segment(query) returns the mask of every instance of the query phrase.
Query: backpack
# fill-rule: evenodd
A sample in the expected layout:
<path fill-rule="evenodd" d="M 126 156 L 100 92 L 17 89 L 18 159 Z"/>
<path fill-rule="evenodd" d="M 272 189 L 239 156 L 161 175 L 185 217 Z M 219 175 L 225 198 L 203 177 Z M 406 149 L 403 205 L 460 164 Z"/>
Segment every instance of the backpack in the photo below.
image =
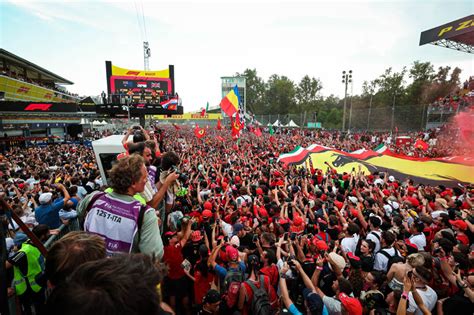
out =
<path fill-rule="evenodd" d="M 225 290 L 224 297 L 228 307 L 231 308 L 235 306 L 239 297 L 239 292 L 241 284 L 245 279 L 244 274 L 240 269 L 240 265 L 238 270 L 228 270 L 226 275 L 224 279 L 224 286 Z"/>
<path fill-rule="evenodd" d="M 253 298 L 251 304 L 250 310 L 250 314 L 255 315 L 267 315 L 271 314 L 271 306 L 268 294 L 265 289 L 264 282 L 264 277 L 262 274 L 260 277 L 260 286 L 258 289 L 249 279 L 245 282 L 251 287 L 253 294 Z"/>
<path fill-rule="evenodd" d="M 376 233 L 372 231 L 368 234 L 371 235 L 375 236 L 378 240 L 380 242 L 381 241 L 381 237 Z"/>
<path fill-rule="evenodd" d="M 387 258 L 388 258 L 387 268 L 384 272 L 388 272 L 394 263 L 402 262 L 405 260 L 400 256 L 399 256 L 398 252 L 395 248 L 395 252 L 394 256 L 392 256 L 389 254 L 383 249 L 378 252 L 379 253 L 383 255 Z"/>

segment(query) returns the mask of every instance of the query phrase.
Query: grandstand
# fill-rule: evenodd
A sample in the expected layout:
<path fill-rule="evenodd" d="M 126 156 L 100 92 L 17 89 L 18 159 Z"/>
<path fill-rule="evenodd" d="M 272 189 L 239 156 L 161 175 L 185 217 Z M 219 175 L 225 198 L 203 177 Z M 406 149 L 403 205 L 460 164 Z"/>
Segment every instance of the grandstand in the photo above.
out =
<path fill-rule="evenodd" d="M 140 117 L 140 122 L 144 123 L 145 115 L 155 114 L 166 115 L 183 114 L 181 103 L 174 91 L 174 67 L 170 66 L 161 77 L 155 76 L 148 70 L 144 76 L 122 74 L 113 78 L 124 79 L 128 85 L 135 79 L 138 85 L 148 81 L 152 93 L 156 87 L 167 86 L 163 96 L 157 97 L 157 102 L 149 101 L 147 97 L 142 101 L 138 96 L 133 103 L 127 103 L 109 92 L 110 97 L 101 99 L 89 96 L 84 97 L 68 92 L 64 85 L 73 85 L 71 81 L 17 55 L 0 48 L 0 143 L 13 142 L 17 145 L 25 145 L 29 142 L 46 141 L 50 142 L 56 139 L 76 138 L 83 130 L 87 132 L 96 128 L 92 122 L 111 118 L 128 119 L 132 117 Z M 115 67 L 120 70 L 128 70 Z"/>
<path fill-rule="evenodd" d="M 72 85 L 72 82 L 46 69 L 3 49 L 0 49 L 0 99 L 5 101 L 50 102 L 54 102 L 75 103 L 79 100 L 78 96 L 67 92 L 67 90 L 60 85 Z"/>
<path fill-rule="evenodd" d="M 63 85 L 73 85 L 71 81 L 17 55 L 0 48 L 0 131 L 4 139 L 17 141 L 21 138 L 20 144 L 27 140 L 62 138 L 68 133 L 77 135 L 82 129 L 80 124 L 81 118 L 77 113 L 80 97 L 67 91 Z"/>

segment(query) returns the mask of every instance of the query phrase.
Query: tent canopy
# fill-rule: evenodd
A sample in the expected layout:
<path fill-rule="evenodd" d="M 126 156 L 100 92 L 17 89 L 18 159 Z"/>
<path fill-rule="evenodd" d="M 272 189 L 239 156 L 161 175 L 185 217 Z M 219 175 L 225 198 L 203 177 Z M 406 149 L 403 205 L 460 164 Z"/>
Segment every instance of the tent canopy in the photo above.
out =
<path fill-rule="evenodd" d="M 273 124 L 273 126 L 277 127 L 282 126 L 281 122 L 277 119 Z"/>
<path fill-rule="evenodd" d="M 286 125 L 286 127 L 290 127 L 294 128 L 295 127 L 299 127 L 293 120 L 289 120 L 291 121 Z"/>

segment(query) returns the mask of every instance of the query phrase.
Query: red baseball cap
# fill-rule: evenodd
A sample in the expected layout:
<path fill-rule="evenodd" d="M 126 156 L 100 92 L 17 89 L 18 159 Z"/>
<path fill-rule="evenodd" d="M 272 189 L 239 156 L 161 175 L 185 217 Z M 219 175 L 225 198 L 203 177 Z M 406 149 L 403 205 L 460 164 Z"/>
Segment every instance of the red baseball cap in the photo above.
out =
<path fill-rule="evenodd" d="M 204 206 L 203 204 L 204 209 L 208 210 L 212 210 L 213 207 L 211 202 L 208 201 L 204 202 Z"/>
<path fill-rule="evenodd" d="M 467 230 L 468 226 L 466 222 L 462 220 L 449 220 L 449 223 L 454 226 L 460 229 L 461 230 Z"/>
<path fill-rule="evenodd" d="M 201 231 L 197 230 L 198 231 L 193 231 L 191 235 L 191 238 L 192 242 L 196 242 L 200 241 L 203 237 L 201 233 Z"/>
<path fill-rule="evenodd" d="M 205 210 L 202 212 L 202 216 L 205 218 L 210 218 L 214 215 L 213 214 L 210 210 L 205 209 L 207 210 Z"/>
<path fill-rule="evenodd" d="M 261 188 L 257 188 L 256 190 L 256 194 L 259 195 L 263 195 L 263 190 Z"/>
<path fill-rule="evenodd" d="M 239 254 L 237 249 L 232 246 L 227 246 L 226 249 L 226 255 L 229 260 L 234 262 L 238 260 L 238 258 Z"/>
<path fill-rule="evenodd" d="M 340 301 L 347 313 L 347 314 L 352 315 L 362 315 L 363 309 L 361 304 L 359 300 L 348 296 L 344 293 L 340 293 L 338 297 Z"/>
<path fill-rule="evenodd" d="M 316 237 L 313 237 L 312 242 L 315 247 L 319 250 L 328 250 L 328 245 L 325 241 L 321 240 Z"/>
<path fill-rule="evenodd" d="M 339 209 L 337 210 L 341 210 L 344 204 L 342 203 L 344 202 L 336 201 L 338 200 L 334 201 L 334 206 L 335 206 Z"/>

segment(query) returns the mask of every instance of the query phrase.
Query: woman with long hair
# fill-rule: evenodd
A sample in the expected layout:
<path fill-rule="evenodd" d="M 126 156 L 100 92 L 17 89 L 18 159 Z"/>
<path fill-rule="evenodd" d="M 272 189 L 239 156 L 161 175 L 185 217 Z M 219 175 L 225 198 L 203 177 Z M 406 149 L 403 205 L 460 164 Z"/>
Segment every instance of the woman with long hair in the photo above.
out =
<path fill-rule="evenodd" d="M 200 259 L 196 263 L 193 269 L 193 273 L 191 275 L 191 266 L 189 265 L 184 268 L 184 271 L 189 278 L 193 281 L 194 293 L 194 304 L 199 305 L 203 303 L 203 299 L 205 295 L 211 288 L 211 284 L 214 279 L 214 275 L 212 271 L 213 270 L 208 267 L 209 251 L 205 244 L 201 244 L 199 248 L 199 253 Z"/>
<path fill-rule="evenodd" d="M 389 281 L 388 285 L 392 290 L 397 291 L 403 291 L 403 280 L 405 276 L 408 272 L 412 270 L 416 267 L 424 265 L 425 261 L 424 257 L 420 253 L 416 253 L 408 256 L 405 263 L 402 262 L 393 264 L 388 272 L 387 277 L 388 281 Z"/>
<path fill-rule="evenodd" d="M 374 253 L 375 247 L 375 243 L 370 240 L 366 239 L 361 241 L 360 246 L 358 250 L 360 259 L 361 259 L 361 266 L 362 272 L 366 273 L 369 272 L 373 269 L 375 257 Z"/>

